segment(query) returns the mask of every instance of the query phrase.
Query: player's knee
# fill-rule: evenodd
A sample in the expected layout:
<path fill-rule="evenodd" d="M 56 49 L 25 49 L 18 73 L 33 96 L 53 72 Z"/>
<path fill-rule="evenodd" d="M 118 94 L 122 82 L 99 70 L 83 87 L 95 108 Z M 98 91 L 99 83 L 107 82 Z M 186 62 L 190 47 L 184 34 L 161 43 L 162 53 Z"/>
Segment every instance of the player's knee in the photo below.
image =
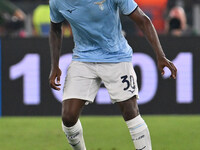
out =
<path fill-rule="evenodd" d="M 139 111 L 138 107 L 134 108 L 133 111 L 134 117 L 135 117 L 139 115 Z"/>
<path fill-rule="evenodd" d="M 78 119 L 78 117 L 72 112 L 66 112 L 66 111 L 62 113 L 62 120 L 64 125 L 68 127 L 70 127 L 76 124 L 76 123 Z"/>
<path fill-rule="evenodd" d="M 131 109 L 125 109 L 123 113 L 123 116 L 125 120 L 129 120 L 134 118 L 139 115 L 139 111 L 138 107 L 135 107 Z"/>

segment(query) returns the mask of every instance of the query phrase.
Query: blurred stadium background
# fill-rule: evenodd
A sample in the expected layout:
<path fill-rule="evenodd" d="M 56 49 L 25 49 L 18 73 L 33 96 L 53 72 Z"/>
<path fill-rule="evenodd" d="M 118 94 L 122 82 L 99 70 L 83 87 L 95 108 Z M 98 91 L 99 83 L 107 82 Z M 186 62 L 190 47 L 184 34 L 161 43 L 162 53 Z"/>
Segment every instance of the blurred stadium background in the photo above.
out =
<path fill-rule="evenodd" d="M 153 150 L 177 150 L 200 149 L 200 79 L 200 60 L 200 0 L 135 0 L 152 20 L 158 32 L 163 47 L 168 58 L 174 62 L 178 69 L 177 80 L 168 79 L 170 75 L 168 69 L 163 77 L 158 72 L 153 51 L 141 33 L 129 19 L 128 17 L 121 15 L 123 32 L 134 50 L 133 65 L 137 73 L 140 92 L 139 109 L 149 126 L 152 137 Z M 49 23 L 49 13 L 48 0 L 0 0 L 0 92 L 0 150 L 58 150 L 56 149 L 71 150 L 61 130 L 61 122 L 60 118 L 61 110 L 61 101 L 62 91 L 58 92 L 50 89 L 48 83 L 48 78 L 50 70 L 50 58 L 48 41 Z M 96 98 L 95 103 L 87 106 L 83 110 L 81 119 L 83 124 L 86 143 L 88 150 L 133 150 L 133 145 L 125 124 L 120 116 L 119 110 L 116 106 L 111 104 L 108 93 L 102 84 Z M 63 33 L 64 37 L 60 61 L 62 72 L 61 84 L 63 83 L 71 58 L 72 50 L 74 45 L 69 23 L 64 22 Z"/>

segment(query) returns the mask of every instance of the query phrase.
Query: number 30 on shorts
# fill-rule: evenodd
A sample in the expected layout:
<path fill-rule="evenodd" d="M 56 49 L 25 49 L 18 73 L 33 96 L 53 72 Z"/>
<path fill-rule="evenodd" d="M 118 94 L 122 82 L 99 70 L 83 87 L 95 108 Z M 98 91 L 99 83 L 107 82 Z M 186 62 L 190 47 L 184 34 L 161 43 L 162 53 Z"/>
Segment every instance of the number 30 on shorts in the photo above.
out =
<path fill-rule="evenodd" d="M 135 86 L 134 79 L 132 75 L 128 76 L 129 75 L 123 75 L 125 76 L 121 76 L 122 82 L 122 83 L 126 84 L 126 88 L 125 86 L 124 91 L 126 91 L 127 90 L 132 93 L 135 91 Z M 127 89 L 129 89 L 130 86 L 132 88 L 129 90 Z"/>

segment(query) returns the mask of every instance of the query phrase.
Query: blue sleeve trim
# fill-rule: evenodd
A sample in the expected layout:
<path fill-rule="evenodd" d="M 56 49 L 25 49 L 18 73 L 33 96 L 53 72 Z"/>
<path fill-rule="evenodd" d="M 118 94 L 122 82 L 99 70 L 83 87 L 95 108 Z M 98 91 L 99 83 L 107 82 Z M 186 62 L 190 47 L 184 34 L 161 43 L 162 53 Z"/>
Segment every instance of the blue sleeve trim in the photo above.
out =
<path fill-rule="evenodd" d="M 137 10 L 138 6 L 130 13 L 126 15 L 129 16 Z"/>

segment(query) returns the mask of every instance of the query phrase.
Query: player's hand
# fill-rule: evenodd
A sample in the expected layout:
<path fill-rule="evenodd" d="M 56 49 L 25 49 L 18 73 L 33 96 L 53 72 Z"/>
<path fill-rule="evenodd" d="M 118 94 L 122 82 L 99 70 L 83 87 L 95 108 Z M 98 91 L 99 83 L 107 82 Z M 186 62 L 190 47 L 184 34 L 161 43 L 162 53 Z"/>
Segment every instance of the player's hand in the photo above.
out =
<path fill-rule="evenodd" d="M 164 67 L 168 67 L 171 72 L 171 76 L 170 77 L 174 79 L 176 79 L 177 71 L 177 69 L 173 63 L 165 57 L 158 57 L 157 59 L 158 67 L 159 71 L 160 69 L 161 75 L 164 75 L 165 71 L 164 73 Z"/>
<path fill-rule="evenodd" d="M 49 83 L 51 87 L 52 88 L 59 91 L 60 90 L 59 86 L 61 86 L 60 81 L 61 71 L 59 67 L 53 67 L 51 70 L 49 78 Z"/>

